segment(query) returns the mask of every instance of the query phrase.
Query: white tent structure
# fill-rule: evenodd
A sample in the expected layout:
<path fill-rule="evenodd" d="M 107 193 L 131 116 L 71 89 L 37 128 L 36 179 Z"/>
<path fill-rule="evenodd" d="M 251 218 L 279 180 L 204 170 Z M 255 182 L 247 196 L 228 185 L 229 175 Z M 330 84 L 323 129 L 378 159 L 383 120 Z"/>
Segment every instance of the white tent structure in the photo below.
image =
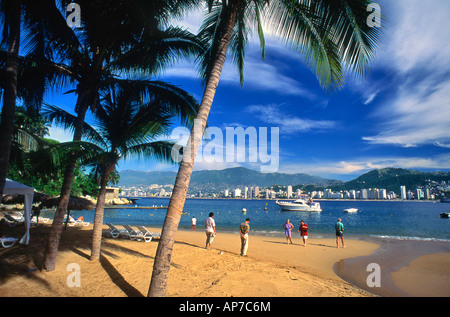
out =
<path fill-rule="evenodd" d="M 20 195 L 24 195 L 24 210 L 25 226 L 26 230 L 25 235 L 21 238 L 20 243 L 27 245 L 29 244 L 30 237 L 31 215 L 34 193 L 34 188 L 11 180 L 7 178 L 4 189 L 3 194 L 8 194 L 13 195 L 15 194 Z"/>

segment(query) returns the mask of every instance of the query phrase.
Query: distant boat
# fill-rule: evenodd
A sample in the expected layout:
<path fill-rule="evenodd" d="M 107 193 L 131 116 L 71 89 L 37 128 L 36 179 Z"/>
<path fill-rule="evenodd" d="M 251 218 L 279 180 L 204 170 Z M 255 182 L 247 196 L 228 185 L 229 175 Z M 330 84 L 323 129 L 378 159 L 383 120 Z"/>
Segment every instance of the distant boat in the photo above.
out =
<path fill-rule="evenodd" d="M 441 203 L 450 203 L 450 198 L 441 198 Z"/>
<path fill-rule="evenodd" d="M 279 202 L 277 199 L 276 204 L 280 206 L 282 212 L 283 211 L 309 211 L 318 212 L 322 211 L 320 204 L 321 203 L 315 202 L 308 202 L 303 199 L 298 199 L 294 201 L 283 201 Z"/>
<path fill-rule="evenodd" d="M 356 208 L 347 208 L 349 209 L 344 209 L 344 212 L 347 213 L 354 213 L 358 211 L 358 209 Z"/>
<path fill-rule="evenodd" d="M 441 218 L 450 218 L 450 213 L 442 213 L 440 214 Z"/>

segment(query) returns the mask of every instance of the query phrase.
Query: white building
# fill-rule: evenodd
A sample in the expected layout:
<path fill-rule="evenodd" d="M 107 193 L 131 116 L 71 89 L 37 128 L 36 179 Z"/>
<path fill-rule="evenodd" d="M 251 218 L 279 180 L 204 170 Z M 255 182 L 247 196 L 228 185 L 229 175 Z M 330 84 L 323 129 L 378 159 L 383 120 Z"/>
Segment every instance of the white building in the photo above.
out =
<path fill-rule="evenodd" d="M 406 186 L 400 186 L 401 195 L 401 199 L 404 200 L 406 200 L 407 199 Z"/>
<path fill-rule="evenodd" d="M 287 197 L 288 199 L 292 197 L 292 192 L 293 194 L 292 190 L 292 186 L 290 184 L 287 188 Z"/>

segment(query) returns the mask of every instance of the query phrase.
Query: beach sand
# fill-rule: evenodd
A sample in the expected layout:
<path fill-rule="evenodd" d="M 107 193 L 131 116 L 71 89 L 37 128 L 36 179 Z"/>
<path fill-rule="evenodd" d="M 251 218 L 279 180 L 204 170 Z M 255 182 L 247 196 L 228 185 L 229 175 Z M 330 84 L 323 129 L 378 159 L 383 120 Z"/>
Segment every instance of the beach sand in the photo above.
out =
<path fill-rule="evenodd" d="M 240 243 L 239 234 L 218 232 L 211 251 L 204 248 L 205 234 L 203 230 L 193 231 L 179 230 L 176 237 L 177 242 L 174 247 L 168 284 L 167 296 L 173 297 L 370 297 L 374 295 L 341 279 L 334 271 L 334 265 L 344 259 L 372 255 L 379 247 L 378 243 L 356 239 L 346 239 L 346 248 L 336 248 L 335 239 L 310 239 L 306 248 L 298 236 L 293 237 L 294 245 L 287 245 L 284 237 L 250 236 L 248 257 L 239 256 Z M 89 262 L 92 225 L 85 227 L 69 227 L 63 233 L 57 258 L 56 270 L 52 272 L 40 270 L 45 245 L 50 225 L 40 225 L 31 229 L 31 241 L 29 246 L 15 246 L 8 249 L 0 248 L 0 296 L 57 297 L 138 297 L 147 295 L 152 271 L 153 262 L 158 240 L 154 240 L 148 243 L 122 239 L 102 238 L 102 256 L 99 262 Z M 448 286 L 448 266 L 432 272 L 428 269 L 435 263 L 449 260 L 447 253 L 421 258 L 397 273 L 394 280 L 400 285 L 419 270 L 424 270 L 430 274 L 444 274 Z M 71 267 L 74 263 L 79 266 L 81 287 L 69 287 L 72 275 Z M 160 232 L 159 228 L 150 228 L 155 232 Z M 435 282 L 443 284 L 442 277 Z"/>

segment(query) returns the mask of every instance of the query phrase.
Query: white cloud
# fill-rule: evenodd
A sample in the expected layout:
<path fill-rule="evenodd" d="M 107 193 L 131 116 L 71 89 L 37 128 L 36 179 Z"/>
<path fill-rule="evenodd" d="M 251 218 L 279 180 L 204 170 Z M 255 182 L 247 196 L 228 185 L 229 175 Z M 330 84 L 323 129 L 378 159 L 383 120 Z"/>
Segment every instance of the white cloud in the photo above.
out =
<path fill-rule="evenodd" d="M 373 117 L 379 120 L 378 134 L 366 136 L 362 139 L 373 144 L 390 144 L 407 147 L 426 145 L 447 146 L 450 142 L 450 111 L 449 102 L 450 92 L 450 40 L 450 29 L 446 26 L 450 18 L 450 2 L 433 0 L 425 2 L 416 0 L 390 2 L 388 6 L 389 25 L 386 32 L 386 40 L 380 51 L 380 55 L 376 66 L 389 71 L 393 74 L 385 81 L 384 86 L 394 89 L 394 94 L 373 112 Z M 376 95 L 368 94 L 366 103 L 372 102 Z"/>
<path fill-rule="evenodd" d="M 332 160 L 323 160 L 311 161 L 307 163 L 301 163 L 293 162 L 290 164 L 281 164 L 280 172 L 291 173 L 304 173 L 326 177 L 331 177 L 331 175 L 335 175 L 335 177 L 344 176 L 358 176 L 374 169 L 392 167 L 396 167 L 408 169 L 415 169 L 419 170 L 428 169 L 443 170 L 450 169 L 450 154 L 445 154 L 427 158 L 421 157 L 361 157 L 337 162 Z"/>
<path fill-rule="evenodd" d="M 364 140 L 374 144 L 393 144 L 408 147 L 430 144 L 438 145 L 450 143 L 450 109 L 449 104 L 450 80 L 439 82 L 430 79 L 415 83 L 406 83 L 400 87 L 396 96 L 392 103 L 380 107 L 375 115 L 385 122 L 380 124 L 381 132 L 376 135 L 363 137 Z"/>
<path fill-rule="evenodd" d="M 292 134 L 304 132 L 319 132 L 334 129 L 337 125 L 337 123 L 333 121 L 321 120 L 314 120 L 293 116 L 287 113 L 283 112 L 282 105 L 272 104 L 267 105 L 252 105 L 247 107 L 246 111 L 250 113 L 265 123 L 275 126 L 279 126 L 282 134 Z"/>
<path fill-rule="evenodd" d="M 370 104 L 374 101 L 378 94 L 379 94 L 380 90 L 378 90 L 374 92 L 369 94 L 366 98 L 364 102 L 365 105 L 369 105 Z"/>
<path fill-rule="evenodd" d="M 385 36 L 385 43 L 379 51 L 379 57 L 383 62 L 392 66 L 398 71 L 404 74 L 414 69 L 418 66 L 423 66 L 427 68 L 431 71 L 442 69 L 449 69 L 450 61 L 448 58 L 450 50 L 450 29 L 447 27 L 450 16 L 450 2 L 439 0 L 429 0 L 425 2 L 420 0 L 414 0 L 390 1 L 382 6 L 382 13 L 387 16 Z"/>

